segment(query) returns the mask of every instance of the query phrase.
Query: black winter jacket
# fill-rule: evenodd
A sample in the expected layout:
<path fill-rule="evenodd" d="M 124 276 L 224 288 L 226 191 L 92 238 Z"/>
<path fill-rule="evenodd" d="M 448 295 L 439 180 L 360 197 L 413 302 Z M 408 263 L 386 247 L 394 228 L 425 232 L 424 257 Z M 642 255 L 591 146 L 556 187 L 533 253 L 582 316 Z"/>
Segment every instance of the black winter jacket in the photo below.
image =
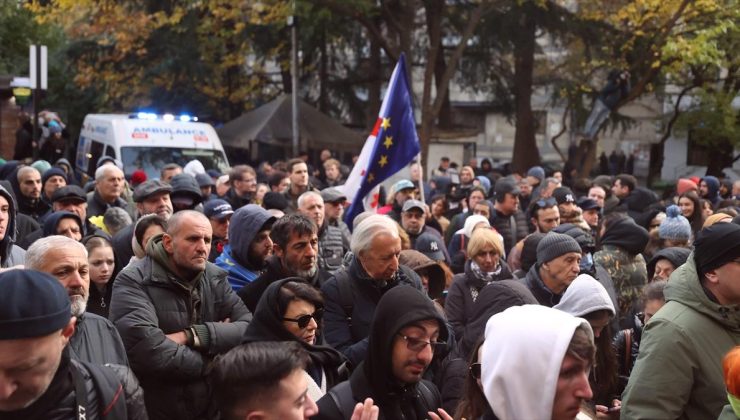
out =
<path fill-rule="evenodd" d="M 152 238 L 147 249 L 147 257 L 128 266 L 116 278 L 109 316 L 120 333 L 127 351 L 132 368 L 139 378 L 146 393 L 147 408 L 151 419 L 196 419 L 211 418 L 215 410 L 205 379 L 206 368 L 213 357 L 229 350 L 241 342 L 251 315 L 226 281 L 226 272 L 210 263 L 191 285 L 178 279 L 174 274 L 151 256 L 156 247 L 161 247 L 161 236 Z M 191 326 L 203 332 L 204 342 L 200 351 L 171 341 L 164 335 L 183 331 Z"/>
<path fill-rule="evenodd" d="M 348 268 L 342 268 L 322 286 L 321 290 L 325 300 L 324 331 L 326 342 L 344 354 L 353 366 L 357 366 L 366 356 L 371 323 L 378 303 L 385 293 L 395 287 L 406 284 L 422 291 L 421 282 L 417 274 L 407 267 L 400 265 L 392 282 L 379 282 L 370 278 L 361 265 L 357 258 L 353 258 Z M 339 282 L 350 282 L 351 304 L 352 309 L 350 321 L 345 312 L 345 302 L 341 300 Z"/>
<path fill-rule="evenodd" d="M 148 420 L 148 415 L 145 407 L 143 391 L 132 371 L 125 366 L 117 365 L 109 365 L 101 366 L 93 364 L 83 364 L 71 359 L 66 348 L 62 354 L 62 358 L 50 385 L 41 397 L 24 409 L 12 412 L 6 412 L 0 413 L 0 418 L 17 419 L 72 420 L 77 420 L 78 400 L 86 399 L 86 420 Z M 108 372 L 105 376 L 118 384 L 113 383 L 104 390 L 103 385 L 96 383 L 90 369 L 96 369 L 98 375 Z M 79 377 L 86 392 L 82 399 L 78 399 L 73 372 L 79 373 Z M 110 396 L 104 399 L 104 392 Z M 103 410 L 108 410 L 107 414 L 103 414 Z"/>
<path fill-rule="evenodd" d="M 113 207 L 118 207 L 123 209 L 132 214 L 127 202 L 123 198 L 119 197 L 112 203 L 106 203 L 95 189 L 93 192 L 88 194 L 88 200 L 87 217 L 89 218 L 95 216 L 103 216 L 108 208 Z"/>
<path fill-rule="evenodd" d="M 529 233 L 529 226 L 525 214 L 521 211 L 517 211 L 513 214 L 509 216 L 503 214 L 496 210 L 495 215 L 491 217 L 491 224 L 504 239 L 504 248 L 507 255 L 516 243 L 520 240 L 524 239 Z M 513 218 L 516 231 L 515 233 L 512 229 L 512 218 Z"/>
<path fill-rule="evenodd" d="M 85 313 L 77 319 L 75 331 L 69 342 L 70 353 L 73 359 L 101 365 L 106 364 L 115 364 L 128 366 L 129 364 L 125 348 L 118 332 L 112 323 L 107 319 L 92 313 Z"/>
<path fill-rule="evenodd" d="M 523 284 L 527 287 L 541 305 L 549 307 L 553 307 L 559 303 L 564 291 L 559 294 L 554 293 L 545 285 L 540 276 L 539 272 L 540 264 L 535 264 L 530 269 L 524 278 L 519 280 Z"/>

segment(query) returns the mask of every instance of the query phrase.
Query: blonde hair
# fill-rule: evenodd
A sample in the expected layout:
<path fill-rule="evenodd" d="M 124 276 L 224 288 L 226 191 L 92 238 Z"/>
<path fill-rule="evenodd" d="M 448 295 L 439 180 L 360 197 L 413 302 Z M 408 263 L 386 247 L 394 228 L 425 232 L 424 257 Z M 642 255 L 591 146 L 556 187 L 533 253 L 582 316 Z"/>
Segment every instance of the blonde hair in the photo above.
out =
<path fill-rule="evenodd" d="M 476 229 L 473 233 L 467 248 L 467 254 L 468 258 L 472 258 L 478 255 L 482 250 L 484 248 L 488 246 L 492 246 L 497 254 L 502 257 L 504 253 L 504 246 L 500 236 L 494 230 L 482 228 L 484 229 Z"/>

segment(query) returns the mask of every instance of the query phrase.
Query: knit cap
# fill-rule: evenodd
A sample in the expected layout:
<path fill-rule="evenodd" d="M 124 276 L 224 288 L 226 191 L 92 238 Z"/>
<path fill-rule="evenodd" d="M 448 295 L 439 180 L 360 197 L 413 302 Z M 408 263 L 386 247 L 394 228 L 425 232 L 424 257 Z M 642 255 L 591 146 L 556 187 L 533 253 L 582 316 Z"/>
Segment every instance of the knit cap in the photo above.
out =
<path fill-rule="evenodd" d="M 671 205 L 666 210 L 666 219 L 659 225 L 659 237 L 662 239 L 677 240 L 684 240 L 688 241 L 690 239 L 692 232 L 691 226 L 688 220 L 683 216 L 681 214 L 679 207 L 675 205 Z"/>
<path fill-rule="evenodd" d="M 543 180 L 545 176 L 545 172 L 543 168 L 540 166 L 534 166 L 529 169 L 527 173 L 527 176 L 531 176 L 538 179 L 539 181 Z"/>
<path fill-rule="evenodd" d="M 684 178 L 680 178 L 677 182 L 676 193 L 680 195 L 688 191 L 697 191 L 698 189 L 697 185 L 690 179 Z"/>
<path fill-rule="evenodd" d="M 549 232 L 539 243 L 537 247 L 537 263 L 540 264 L 548 262 L 565 254 L 573 252 L 580 254 L 582 253 L 581 248 L 576 240 L 567 235 L 554 232 Z"/>
<path fill-rule="evenodd" d="M 69 298 L 64 288 L 57 279 L 46 273 L 32 270 L 18 269 L 13 269 L 0 274 L 0 332 L 0 340 L 22 339 L 27 338 L 46 336 L 65 327 L 71 318 L 71 310 Z"/>
<path fill-rule="evenodd" d="M 694 243 L 695 248 L 694 253 L 694 258 L 698 271 L 701 275 L 740 258 L 740 226 L 733 223 L 719 223 L 704 229 L 700 230 Z"/>
<path fill-rule="evenodd" d="M 53 167 L 43 172 L 42 179 L 42 185 L 44 185 L 51 177 L 55 176 L 59 176 L 65 179 L 65 183 L 67 179 L 67 176 L 65 172 L 60 168 L 56 167 Z"/>

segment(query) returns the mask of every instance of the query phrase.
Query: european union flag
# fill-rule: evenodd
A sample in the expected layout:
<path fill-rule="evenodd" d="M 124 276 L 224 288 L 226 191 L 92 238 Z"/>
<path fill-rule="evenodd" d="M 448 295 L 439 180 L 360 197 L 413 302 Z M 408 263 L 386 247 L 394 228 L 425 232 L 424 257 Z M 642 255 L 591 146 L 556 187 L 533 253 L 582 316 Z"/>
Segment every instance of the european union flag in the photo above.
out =
<path fill-rule="evenodd" d="M 411 94 L 406 76 L 405 57 L 402 53 L 394 70 L 373 131 L 368 138 L 356 165 L 345 184 L 344 192 L 351 201 L 351 205 L 345 216 L 345 222 L 351 227 L 355 216 L 366 210 L 365 197 L 379 184 L 405 167 L 420 154 L 420 145 L 415 124 Z M 371 207 L 377 207 L 377 200 L 371 200 L 376 202 Z"/>

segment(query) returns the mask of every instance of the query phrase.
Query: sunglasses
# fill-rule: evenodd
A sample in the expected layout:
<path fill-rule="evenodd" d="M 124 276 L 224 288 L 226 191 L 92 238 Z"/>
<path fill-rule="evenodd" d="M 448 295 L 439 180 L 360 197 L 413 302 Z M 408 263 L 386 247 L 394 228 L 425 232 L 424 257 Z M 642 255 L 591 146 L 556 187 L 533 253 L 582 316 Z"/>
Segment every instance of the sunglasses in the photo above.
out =
<path fill-rule="evenodd" d="M 312 314 L 307 314 L 300 316 L 296 318 L 283 318 L 283 321 L 293 322 L 297 323 L 299 328 L 303 329 L 307 327 L 313 318 L 318 324 L 321 320 L 324 312 L 323 308 L 319 308 Z"/>
<path fill-rule="evenodd" d="M 431 346 L 433 353 L 439 346 L 444 346 L 448 343 L 441 341 L 433 342 L 427 341 L 420 339 L 399 334 L 400 337 L 406 341 L 406 345 L 408 350 L 412 351 L 417 352 L 424 350 L 427 345 Z"/>
<path fill-rule="evenodd" d="M 481 363 L 474 363 L 469 366 L 469 372 L 471 376 L 475 379 L 480 379 L 481 377 Z"/>
<path fill-rule="evenodd" d="M 557 201 L 553 198 L 546 198 L 548 199 L 542 199 L 535 202 L 539 209 L 552 207 L 556 205 L 557 205 Z"/>

